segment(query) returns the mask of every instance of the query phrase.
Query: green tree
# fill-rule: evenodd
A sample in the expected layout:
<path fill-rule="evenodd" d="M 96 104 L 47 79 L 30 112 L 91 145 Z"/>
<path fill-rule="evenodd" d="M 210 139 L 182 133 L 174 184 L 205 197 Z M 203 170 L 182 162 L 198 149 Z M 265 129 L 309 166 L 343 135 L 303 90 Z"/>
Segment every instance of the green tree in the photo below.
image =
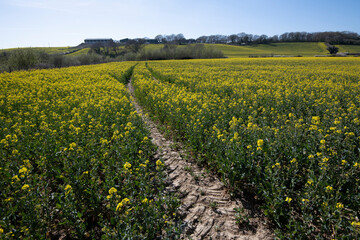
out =
<path fill-rule="evenodd" d="M 331 45 L 327 47 L 327 51 L 328 50 L 330 54 L 336 54 L 338 52 L 339 48 L 333 45 Z"/>

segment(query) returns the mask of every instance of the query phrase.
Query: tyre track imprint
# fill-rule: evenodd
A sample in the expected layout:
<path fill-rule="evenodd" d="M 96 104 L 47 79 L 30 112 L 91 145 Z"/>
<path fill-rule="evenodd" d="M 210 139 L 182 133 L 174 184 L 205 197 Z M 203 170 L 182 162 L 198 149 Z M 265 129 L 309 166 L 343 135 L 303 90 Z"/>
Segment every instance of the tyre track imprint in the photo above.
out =
<path fill-rule="evenodd" d="M 181 205 L 178 211 L 186 226 L 181 236 L 182 239 L 241 239 L 245 240 L 262 239 L 273 239 L 273 235 L 267 226 L 263 217 L 258 215 L 256 210 L 251 207 L 245 208 L 240 200 L 231 199 L 224 185 L 218 178 L 207 173 L 201 168 L 194 163 L 181 157 L 185 155 L 184 149 L 177 151 L 172 148 L 173 142 L 164 138 L 157 128 L 156 124 L 143 114 L 142 108 L 136 101 L 134 94 L 134 89 L 130 81 L 127 87 L 131 95 L 131 100 L 137 112 L 142 118 L 151 132 L 151 140 L 158 148 L 155 158 L 161 159 L 166 167 L 168 186 L 167 190 L 171 192 L 177 192 L 181 201 Z M 248 216 L 248 222 L 242 225 L 236 224 L 236 212 L 234 208 L 244 209 Z"/>

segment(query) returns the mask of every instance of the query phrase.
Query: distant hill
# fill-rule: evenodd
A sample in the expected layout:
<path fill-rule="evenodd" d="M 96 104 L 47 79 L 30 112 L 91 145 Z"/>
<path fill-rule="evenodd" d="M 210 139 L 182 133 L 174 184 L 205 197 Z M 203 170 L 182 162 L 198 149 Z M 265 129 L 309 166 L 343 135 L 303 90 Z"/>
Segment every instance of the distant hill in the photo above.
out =
<path fill-rule="evenodd" d="M 317 55 L 325 55 L 329 54 L 327 50 L 327 46 L 322 42 L 296 42 L 294 43 L 279 43 L 263 44 L 259 44 L 240 46 L 235 45 L 215 44 L 206 44 L 206 46 L 211 46 L 222 51 L 226 57 L 232 58 L 243 57 L 248 57 L 252 55 L 256 56 L 273 55 L 277 55 L 296 56 L 300 55 L 305 57 L 309 57 Z M 343 52 L 360 53 L 360 45 L 335 45 L 339 48 L 339 52 Z M 145 47 L 145 49 L 158 49 L 163 47 L 163 44 L 150 44 Z M 178 46 L 182 47 L 183 45 Z"/>
<path fill-rule="evenodd" d="M 244 46 L 238 46 L 218 44 L 213 44 L 213 46 L 219 49 L 223 52 L 225 56 L 232 58 L 239 57 L 248 57 L 251 55 L 259 56 L 264 55 L 278 55 L 297 56 L 299 55 L 304 56 L 325 55 L 329 54 L 326 48 L 325 43 L 321 42 L 317 43 L 309 42 L 300 42 L 296 43 L 283 43 L 263 44 Z M 339 48 L 339 52 L 360 52 L 360 45 L 335 45 Z"/>
<path fill-rule="evenodd" d="M 325 43 L 314 43 L 303 42 L 299 43 L 280 43 L 266 44 L 262 44 L 243 46 L 222 45 L 222 44 L 213 46 L 222 51 L 228 57 L 234 58 L 235 57 L 248 57 L 251 55 L 259 56 L 264 55 L 276 55 L 299 56 L 297 55 L 305 56 L 324 55 L 328 54 Z"/>
<path fill-rule="evenodd" d="M 327 55 L 328 53 L 325 43 L 321 42 L 286 42 L 282 43 L 259 44 L 240 46 L 236 45 L 216 44 L 204 44 L 207 46 L 211 46 L 222 51 L 226 57 L 233 58 L 254 56 L 277 55 L 296 56 L 300 55 L 305 57 L 319 55 Z M 37 50 L 42 50 L 49 54 L 56 54 L 65 53 L 71 56 L 76 56 L 84 54 L 87 54 L 90 48 L 84 48 L 82 49 L 74 47 L 34 47 L 30 49 Z M 360 53 L 360 45 L 335 45 L 339 48 L 339 52 Z M 164 44 L 149 44 L 144 48 L 151 50 L 163 48 Z M 9 49 L 4 49 L 0 50 L 0 53 L 5 51 L 10 53 L 12 50 L 23 49 L 27 48 L 11 48 Z M 183 47 L 186 45 L 178 45 L 178 47 Z"/>
<path fill-rule="evenodd" d="M 45 52 L 49 54 L 56 54 L 68 52 L 74 50 L 74 48 L 70 47 L 32 47 L 30 48 L 17 48 L 1 49 L 0 52 L 6 51 L 7 52 L 11 52 L 12 50 L 25 49 L 40 50 Z"/>

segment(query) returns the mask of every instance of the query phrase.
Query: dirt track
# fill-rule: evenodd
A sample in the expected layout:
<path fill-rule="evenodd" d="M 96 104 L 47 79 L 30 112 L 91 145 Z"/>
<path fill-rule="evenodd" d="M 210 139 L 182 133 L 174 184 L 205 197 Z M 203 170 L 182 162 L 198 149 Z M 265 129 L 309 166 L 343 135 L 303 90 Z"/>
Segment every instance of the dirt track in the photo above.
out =
<path fill-rule="evenodd" d="M 178 211 L 186 225 L 182 235 L 183 239 L 251 239 L 274 239 L 271 233 L 268 229 L 263 217 L 259 216 L 258 211 L 250 204 L 242 204 L 246 200 L 240 199 L 232 199 L 221 181 L 215 176 L 210 175 L 192 161 L 187 160 L 181 157 L 185 155 L 184 150 L 177 151 L 172 148 L 173 144 L 172 140 L 165 139 L 153 122 L 143 114 L 142 108 L 136 101 L 133 88 L 131 81 L 127 86 L 132 97 L 132 101 L 138 113 L 143 119 L 151 133 L 151 138 L 153 143 L 158 146 L 158 151 L 155 157 L 161 159 L 164 163 L 167 169 L 168 179 L 169 185 L 168 190 L 177 192 L 181 201 L 181 206 Z M 236 224 L 236 212 L 234 208 L 239 209 L 243 209 L 242 218 L 242 224 Z"/>

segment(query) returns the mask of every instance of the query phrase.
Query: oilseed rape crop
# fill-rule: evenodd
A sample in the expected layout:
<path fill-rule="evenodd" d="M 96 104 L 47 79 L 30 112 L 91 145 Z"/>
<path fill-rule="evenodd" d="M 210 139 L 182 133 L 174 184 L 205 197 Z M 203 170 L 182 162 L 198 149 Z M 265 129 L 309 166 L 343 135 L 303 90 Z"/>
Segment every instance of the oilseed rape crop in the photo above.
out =
<path fill-rule="evenodd" d="M 163 165 L 156 162 L 153 158 L 155 147 L 149 139 L 149 133 L 130 101 L 128 92 L 124 84 L 131 73 L 134 63 L 111 63 L 99 65 L 75 67 L 60 69 L 23 71 L 0 74 L 0 238 L 5 239 L 43 239 L 47 238 L 90 239 L 154 239 L 161 235 L 170 237 L 177 231 L 173 214 L 178 205 L 177 200 L 163 194 Z"/>
<path fill-rule="evenodd" d="M 133 76 L 133 83 L 138 100 L 157 119 L 171 127 L 202 162 L 221 176 L 226 184 L 236 194 L 247 194 L 256 193 L 266 215 L 272 221 L 277 237 L 287 239 L 359 239 L 360 210 L 360 58 L 305 58 L 297 59 L 288 59 L 241 59 L 166 61 L 151 62 L 137 66 Z"/>

